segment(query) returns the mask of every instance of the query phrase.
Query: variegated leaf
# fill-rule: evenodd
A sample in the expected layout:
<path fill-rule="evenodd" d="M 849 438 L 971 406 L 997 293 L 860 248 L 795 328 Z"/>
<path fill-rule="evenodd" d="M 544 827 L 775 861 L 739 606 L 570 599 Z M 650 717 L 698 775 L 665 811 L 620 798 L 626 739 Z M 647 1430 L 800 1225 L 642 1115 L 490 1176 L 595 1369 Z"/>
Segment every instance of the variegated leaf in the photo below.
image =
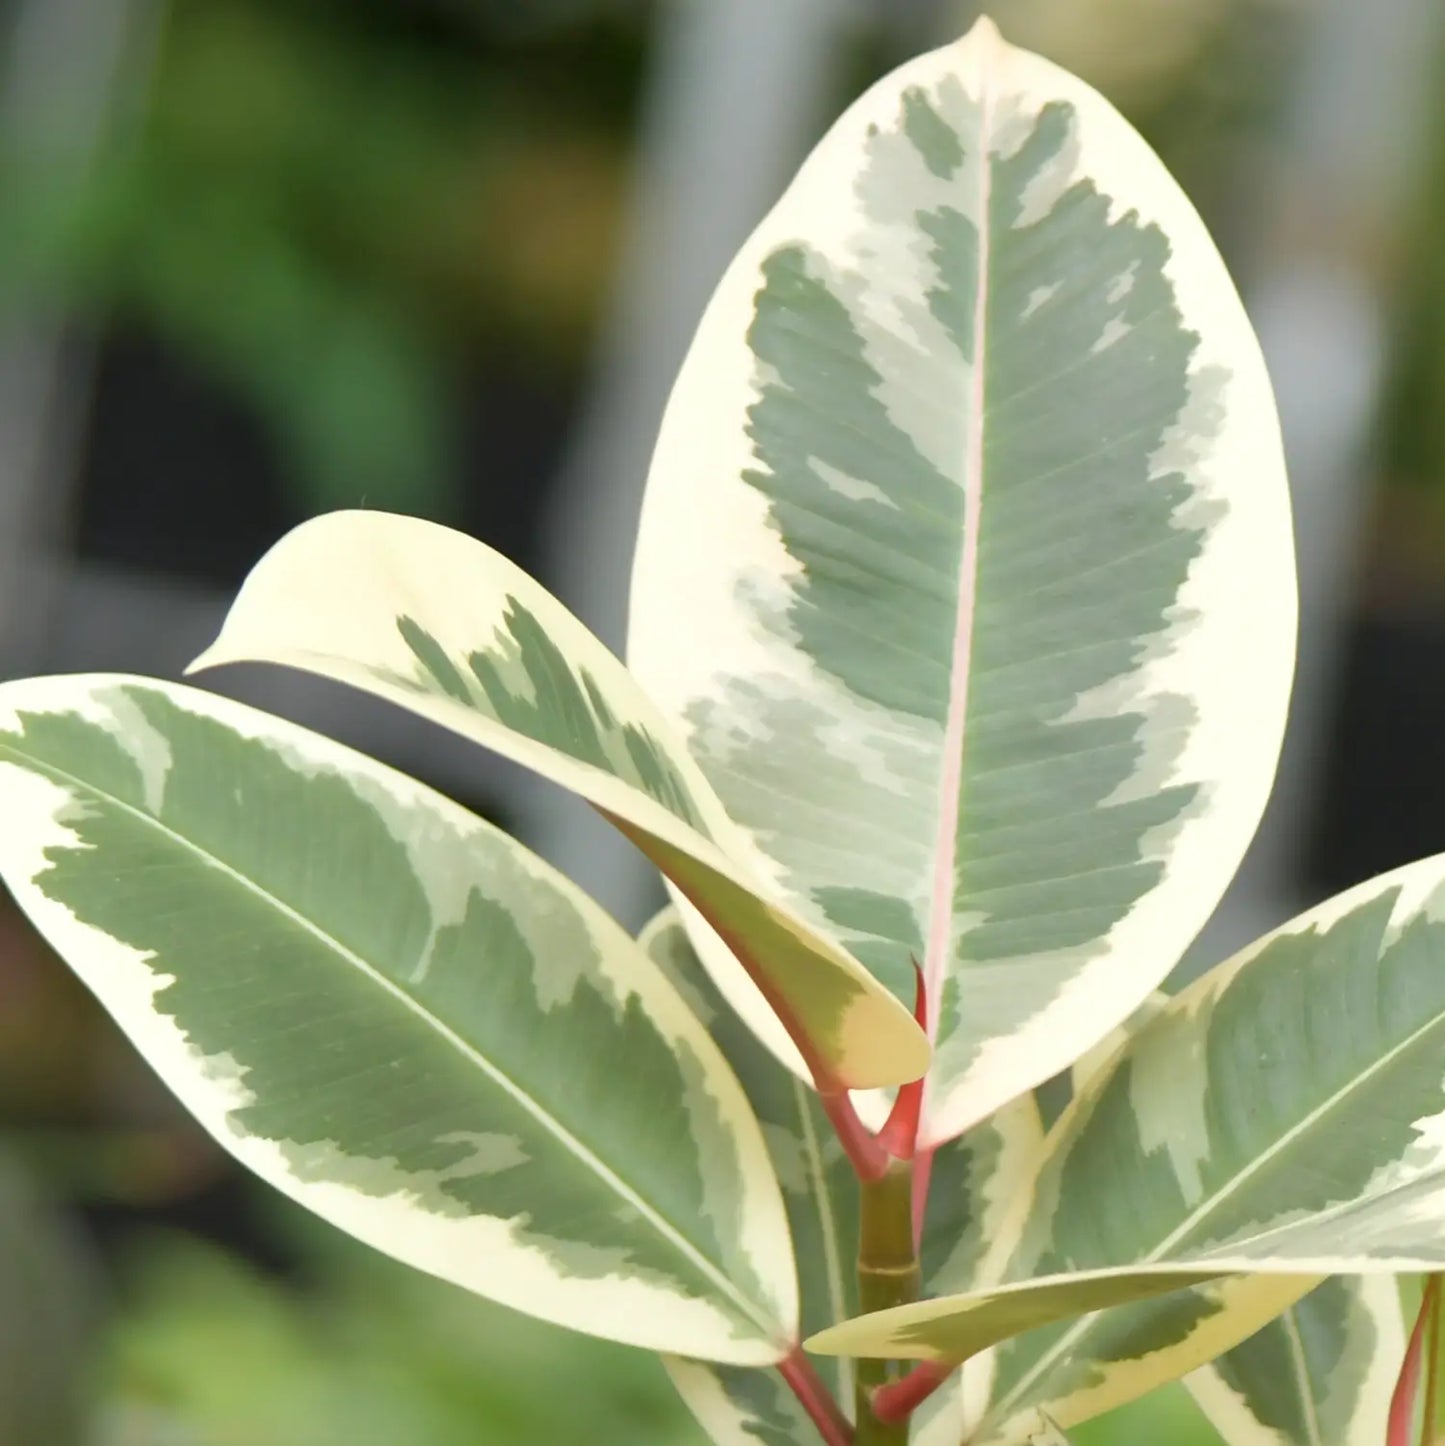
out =
<path fill-rule="evenodd" d="M 255 711 L 190 689 L 119 677 L 76 677 L 0 684 L 0 873 L 31 920 L 80 975 L 171 1088 L 221 1144 L 257 1174 L 342 1229 L 412 1265 L 539 1317 L 635 1344 L 760 1366 L 779 1358 L 796 1337 L 797 1302 L 786 1215 L 761 1133 L 738 1084 L 711 1040 L 645 953 L 584 895 L 518 844 L 428 789 L 329 741 Z"/>
<path fill-rule="evenodd" d="M 1185 1289 L 1167 1289 L 1168 1275 L 1159 1281 L 1164 1291 L 1145 1299 L 1132 1299 L 1079 1321 L 1054 1325 L 1004 1342 L 982 1362 L 983 1379 L 971 1399 L 969 1446 L 1016 1446 L 1035 1411 L 1018 1403 L 1041 1399 L 1053 1417 L 1071 1427 L 1157 1390 L 1230 1348 L 1271 1321 L 1319 1281 L 1317 1275 L 1231 1274 Z M 1103 1292 L 1099 1303 L 1108 1307 L 1111 1294 Z"/>
<path fill-rule="evenodd" d="M 676 1390 L 707 1435 L 718 1446 L 815 1446 L 822 1439 L 815 1425 L 776 1371 L 715 1365 L 677 1356 L 665 1356 L 662 1361 Z"/>
<path fill-rule="evenodd" d="M 696 957 L 675 909 L 667 908 L 649 924 L 640 941 L 702 1019 L 739 1076 L 762 1127 L 784 1193 L 798 1262 L 803 1332 L 812 1333 L 856 1311 L 858 1183 L 816 1098 L 766 1051 L 729 1006 Z M 978 1260 L 999 1216 L 1034 1165 L 1043 1134 L 1029 1098 L 939 1150 L 934 1162 L 924 1253 L 925 1280 L 946 1267 L 957 1279 Z M 669 1356 L 665 1364 L 680 1394 L 715 1441 L 735 1446 L 817 1441 L 817 1432 L 778 1373 L 719 1366 Z M 925 1403 L 914 1418 L 914 1446 L 957 1446 L 962 1425 L 962 1382 L 956 1380 Z M 819 1362 L 819 1372 L 849 1417 L 853 1411 L 853 1371 L 849 1360 L 838 1358 Z"/>
<path fill-rule="evenodd" d="M 924 1287 L 931 1293 L 966 1290 L 988 1276 L 998 1240 L 1008 1238 L 1009 1222 L 1017 1216 L 1020 1201 L 1028 1198 L 1044 1149 L 1044 1127 L 1035 1096 L 1026 1093 L 960 1137 L 939 1146 L 920 1170 L 927 1169 L 927 1201 L 920 1250 Z"/>
<path fill-rule="evenodd" d="M 1089 1080 L 1108 1065 L 1114 1055 L 1152 1018 L 1166 1005 L 1170 996 L 1162 991 L 1154 991 L 1129 1018 L 1113 1030 L 1089 1051 L 1075 1060 L 1068 1072 L 1068 1094 L 1064 1101 L 1065 1106 L 1073 1095 L 1083 1089 Z"/>
<path fill-rule="evenodd" d="M 387 514 L 353 511 L 324 515 L 292 530 L 252 570 L 213 645 L 191 667 L 262 660 L 295 667 L 366 689 L 499 752 L 580 794 L 618 825 L 725 936 L 749 975 L 730 956 L 716 963 L 748 1005 L 750 1022 L 800 1070 L 803 1064 L 777 1016 L 789 1019 L 815 1073 L 829 1085 L 887 1085 L 918 1077 L 927 1066 L 928 1046 L 910 1015 L 821 927 L 804 923 L 776 900 L 776 892 L 730 855 L 733 825 L 673 729 L 616 658 L 538 583 L 486 545 L 437 524 Z"/>
<path fill-rule="evenodd" d="M 1295 1281 L 1265 1276 L 1235 1276 L 1114 1311 L 1101 1318 L 1072 1348 L 1071 1363 L 1084 1385 L 1078 1419 L 1098 1413 L 1088 1400 L 1105 1400 L 1105 1411 L 1154 1391 L 1210 1352 L 1214 1340 L 1237 1340 L 1277 1313 L 1283 1302 L 1293 1301 L 1300 1288 Z M 1157 991 L 1122 1025 L 1051 1084 L 1059 1112 L 1168 1001 L 1168 995 Z M 1026 1183 L 1016 1187 L 1014 1215 L 999 1219 L 990 1237 L 995 1248 L 971 1273 L 943 1279 L 947 1289 L 969 1289 L 1007 1262 L 1008 1243 L 1025 1217 L 1032 1186 Z M 996 1371 L 997 1353 L 990 1351 L 964 1367 L 971 1384 L 967 1415 L 969 1423 L 989 1422 L 995 1387 L 1009 1388 Z M 1155 1348 L 1143 1361 L 1119 1354 L 1118 1341 L 1150 1338 Z M 1030 1418 L 1027 1414 L 1009 1421 L 1004 1435 L 990 1434 L 988 1439 L 1018 1441 Z"/>
<path fill-rule="evenodd" d="M 1340 1277 L 1329 1279 L 1264 1328 L 1209 1365 L 1187 1377 L 1185 1384 L 1228 1446 L 1375 1446 L 1383 1442 L 1390 1399 L 1405 1347 L 1405 1335 L 1398 1284 L 1392 1276 Z"/>
<path fill-rule="evenodd" d="M 1084 1088 L 1049 1136 L 1027 1215 L 999 1285 L 855 1320 L 811 1343 L 820 1350 L 960 1358 L 1017 1332 L 994 1356 L 995 1378 L 980 1440 L 993 1439 L 1028 1409 L 1044 1408 L 1065 1427 L 1185 1371 L 1227 1350 L 1327 1275 L 1438 1269 L 1445 1253 L 1445 855 L 1390 873 L 1333 899 L 1257 943 L 1173 999 Z M 1144 1298 L 1221 1276 L 1205 1289 Z"/>
<path fill-rule="evenodd" d="M 946 1139 L 1064 1067 L 1130 1014 L 1166 974 L 1216 903 L 1254 829 L 1273 774 L 1292 669 L 1295 609 L 1288 503 L 1269 382 L 1241 305 L 1195 212 L 1145 144 L 1096 92 L 979 24 L 965 40 L 907 64 L 863 96 L 832 129 L 729 269 L 705 315 L 670 402 L 647 487 L 633 581 L 628 659 L 645 687 L 685 723 L 687 744 L 752 845 L 757 868 L 901 995 L 911 998 L 914 957 L 925 964 L 936 1040 L 925 1140 Z"/>
<path fill-rule="evenodd" d="M 1379 1440 L 1406 1340 L 1399 1291 L 1394 1276 L 1332 1276 L 1240 1344 L 1184 1379 L 1187 1387 L 1228 1446 L 1318 1446 Z M 1168 999 L 1157 994 L 1138 1014 L 1130 1032 L 1142 1026 Z M 1081 1084 L 1108 1059 L 1097 1054 L 1073 1072 Z M 1245 1282 L 1232 1283 L 1232 1291 L 1248 1309 L 1250 1291 Z M 1270 1290 L 1272 1281 L 1259 1278 L 1256 1289 Z M 1109 1055 L 1123 1040 L 1110 1040 Z"/>

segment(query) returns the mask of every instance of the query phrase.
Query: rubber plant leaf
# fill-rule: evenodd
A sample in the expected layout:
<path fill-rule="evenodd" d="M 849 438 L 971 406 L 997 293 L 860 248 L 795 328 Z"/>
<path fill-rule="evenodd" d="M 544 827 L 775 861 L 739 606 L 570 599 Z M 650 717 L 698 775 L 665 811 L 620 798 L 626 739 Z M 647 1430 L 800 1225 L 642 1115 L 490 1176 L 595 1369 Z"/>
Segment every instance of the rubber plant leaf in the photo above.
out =
<path fill-rule="evenodd" d="M 380 513 L 353 511 L 323 515 L 296 528 L 267 553 L 248 576 L 215 642 L 191 665 L 193 670 L 242 661 L 263 661 L 295 667 L 365 689 L 480 743 L 584 797 L 620 828 L 728 939 L 733 953 L 719 963 L 753 997 L 755 1018 L 777 1048 L 829 1087 L 887 1085 L 918 1077 L 927 1066 L 928 1045 L 910 1015 L 822 927 L 802 922 L 731 848 L 734 826 L 674 729 L 613 654 L 535 580 L 483 543 L 432 522 Z"/>
<path fill-rule="evenodd" d="M 202 1125 L 249 1169 L 336 1226 L 409 1264 L 544 1320 L 653 1349 L 677 1349 L 736 1364 L 768 1365 L 797 1337 L 795 1276 L 786 1213 L 760 1128 L 722 1055 L 648 956 L 589 899 L 516 842 L 420 784 L 316 735 L 246 707 L 187 688 L 113 675 L 0 684 L 0 872 L 21 907 Z"/>
<path fill-rule="evenodd" d="M 906 64 L 871 89 L 834 125 L 729 268 L 704 316 L 671 398 L 648 480 L 632 581 L 628 660 L 645 687 L 682 723 L 688 746 L 748 841 L 756 868 L 908 1002 L 915 958 L 924 963 L 935 1043 L 923 1143 L 950 1138 L 1072 1062 L 1147 999 L 1211 912 L 1253 833 L 1273 777 L 1293 668 L 1296 602 L 1290 520 L 1276 415 L 1259 345 L 1200 217 L 1145 143 L 1097 92 L 980 23 L 961 41 Z"/>
<path fill-rule="evenodd" d="M 1393 1390 L 1406 1344 L 1399 1288 L 1392 1276 L 1337 1277 L 1326 1281 L 1254 1335 L 1185 1379 L 1185 1386 L 1228 1446 L 1327 1446 L 1334 1442 L 1382 1443 Z"/>

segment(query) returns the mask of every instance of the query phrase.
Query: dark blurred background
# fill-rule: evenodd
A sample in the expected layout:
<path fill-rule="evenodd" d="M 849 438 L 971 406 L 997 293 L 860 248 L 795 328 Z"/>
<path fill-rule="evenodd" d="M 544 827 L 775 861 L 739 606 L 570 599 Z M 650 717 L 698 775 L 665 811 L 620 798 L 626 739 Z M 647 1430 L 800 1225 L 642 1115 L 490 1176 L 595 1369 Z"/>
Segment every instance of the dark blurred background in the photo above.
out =
<path fill-rule="evenodd" d="M 282 531 L 314 512 L 357 504 L 421 514 L 470 530 L 532 569 L 611 643 L 620 646 L 630 544 L 648 453 L 671 375 L 716 275 L 828 121 L 862 86 L 910 54 L 959 33 L 977 7 L 925 0 L 4 0 L 0 5 L 0 676 L 105 668 L 173 677 L 210 638 L 243 572 Z M 1198 203 L 1231 263 L 1266 345 L 1285 422 L 1298 520 L 1303 602 L 1300 684 L 1277 798 L 1243 875 L 1184 969 L 1207 965 L 1316 897 L 1445 845 L 1445 253 L 1445 7 L 1436 0 L 1001 0 L 991 9 L 1006 33 L 1095 82 L 1143 129 Z M 464 1446 L 517 1442 L 700 1442 L 650 1358 L 568 1338 L 408 1273 L 320 1228 L 239 1172 L 186 1122 L 69 975 L 0 898 L 0 1446 Z M 655 886 L 629 852 L 569 801 L 431 729 L 337 689 L 253 669 L 205 680 L 388 758 L 514 828 L 633 924 L 649 912 Z M 1209 1440 L 1177 1394 L 1079 1433 L 1083 1443 Z"/>

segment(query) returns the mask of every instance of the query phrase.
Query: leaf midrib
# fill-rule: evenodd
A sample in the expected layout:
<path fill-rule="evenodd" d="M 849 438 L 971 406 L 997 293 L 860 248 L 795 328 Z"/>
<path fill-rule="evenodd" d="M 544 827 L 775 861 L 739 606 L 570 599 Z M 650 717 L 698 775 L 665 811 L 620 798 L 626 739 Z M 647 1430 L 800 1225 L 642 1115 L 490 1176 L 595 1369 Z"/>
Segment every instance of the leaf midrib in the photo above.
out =
<path fill-rule="evenodd" d="M 1281 1319 L 1292 1359 L 1301 1381 L 1301 1399 L 1305 1424 L 1310 1446 L 1324 1446 L 1314 1394 L 1313 1382 L 1299 1329 L 1296 1309 L 1292 1307 L 1284 1313 Z"/>
<path fill-rule="evenodd" d="M 979 107 L 975 162 L 977 169 L 975 282 L 968 408 L 964 448 L 962 538 L 954 632 L 951 651 L 949 704 L 942 743 L 939 784 L 940 802 L 924 963 L 925 996 L 929 1002 L 927 1022 L 930 1044 L 937 1039 L 942 989 L 950 958 L 963 769 L 976 598 L 982 504 L 989 273 L 991 262 L 991 222 L 993 86 L 987 65 L 979 65 Z"/>
<path fill-rule="evenodd" d="M 150 814 L 114 794 L 55 765 L 31 757 L 9 746 L 0 745 L 0 757 L 8 755 L 18 766 L 50 775 L 54 780 L 111 805 L 158 832 L 230 878 L 338 954 L 424 1022 L 446 1042 L 476 1066 L 592 1173 L 635 1210 L 685 1259 L 770 1340 L 783 1338 L 776 1322 L 763 1315 L 724 1273 L 687 1239 L 686 1235 L 589 1149 L 574 1133 L 477 1049 L 348 946 L 224 860 Z M 31 883 L 39 889 L 38 875 L 32 875 Z"/>

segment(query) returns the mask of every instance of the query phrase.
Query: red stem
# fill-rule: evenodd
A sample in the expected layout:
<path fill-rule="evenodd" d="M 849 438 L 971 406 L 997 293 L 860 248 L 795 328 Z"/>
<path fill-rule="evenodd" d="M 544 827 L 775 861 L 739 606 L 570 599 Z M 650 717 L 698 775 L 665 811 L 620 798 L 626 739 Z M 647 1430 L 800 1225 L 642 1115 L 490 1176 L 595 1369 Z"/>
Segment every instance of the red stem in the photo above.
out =
<path fill-rule="evenodd" d="M 860 1121 L 847 1093 L 818 1052 L 806 1030 L 754 960 L 740 938 L 706 908 L 706 900 L 676 881 L 742 966 L 800 1052 L 825 1110 L 860 1181 L 878 1181 L 887 1170 L 892 1155 Z M 666 873 L 662 860 L 653 856 L 641 831 L 613 812 L 599 807 L 599 812 Z M 917 1134 L 917 1110 L 921 1110 L 923 1079 L 903 1088 L 892 1114 L 897 1114 L 909 1092 L 916 1092 L 916 1107 L 911 1134 Z M 915 1015 L 921 1020 L 924 1007 L 924 977 L 915 959 L 914 964 L 918 979 Z"/>
<path fill-rule="evenodd" d="M 844 1150 L 860 1180 L 869 1182 L 881 1179 L 888 1167 L 891 1158 L 888 1152 L 860 1120 L 849 1096 L 845 1091 L 833 1092 L 821 1092 L 819 1098 L 825 1112 L 833 1125 Z"/>
<path fill-rule="evenodd" d="M 915 1410 L 946 1382 L 958 1364 L 941 1361 L 923 1361 L 903 1377 L 877 1389 L 872 1396 L 872 1410 L 878 1420 L 885 1423 L 897 1423 L 908 1419 Z"/>
<path fill-rule="evenodd" d="M 1385 1446 L 1409 1446 L 1416 1393 L 1418 1388 L 1426 1328 L 1439 1286 L 1439 1277 L 1432 1275 L 1425 1288 L 1418 1316 L 1410 1337 L 1390 1405 Z"/>
<path fill-rule="evenodd" d="M 926 1076 L 900 1086 L 888 1118 L 879 1133 L 878 1139 L 888 1153 L 901 1160 L 911 1160 L 914 1156 L 922 1111 L 925 1081 Z M 922 971 L 914 959 L 916 981 L 914 1017 L 920 1028 L 927 1033 L 927 998 Z"/>
<path fill-rule="evenodd" d="M 834 1398 L 812 1364 L 799 1348 L 795 1348 L 777 1369 L 817 1428 L 826 1446 L 852 1446 L 854 1439 L 853 1429 Z"/>
<path fill-rule="evenodd" d="M 900 1086 L 890 1113 L 878 1135 L 878 1140 L 890 1155 L 901 1160 L 911 1160 L 914 1156 L 923 1100 L 924 1077 Z"/>

